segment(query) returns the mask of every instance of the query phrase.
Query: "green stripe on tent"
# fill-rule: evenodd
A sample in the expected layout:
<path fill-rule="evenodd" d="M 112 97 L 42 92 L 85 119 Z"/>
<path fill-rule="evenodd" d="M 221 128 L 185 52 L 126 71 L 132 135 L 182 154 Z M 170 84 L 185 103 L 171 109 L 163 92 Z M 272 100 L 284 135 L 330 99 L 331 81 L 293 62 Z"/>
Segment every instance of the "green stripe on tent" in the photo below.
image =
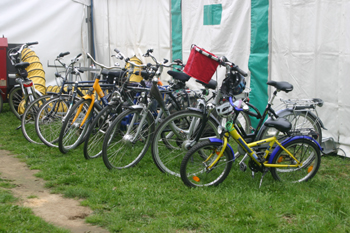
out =
<path fill-rule="evenodd" d="M 172 29 L 171 27 L 172 33 L 172 60 L 178 59 L 182 59 L 182 21 L 181 4 L 181 0 L 171 0 L 171 21 Z"/>
<path fill-rule="evenodd" d="M 220 25 L 221 21 L 222 13 L 222 4 L 214 4 L 210 5 L 204 5 L 203 16 L 203 25 Z"/>
<path fill-rule="evenodd" d="M 268 58 L 269 54 L 268 37 L 268 20 L 269 0 L 251 0 L 251 42 L 250 55 L 248 65 L 250 72 L 251 70 L 250 85 L 251 89 L 250 96 L 251 103 L 258 108 L 261 113 L 263 112 L 267 104 L 268 100 L 268 89 L 266 83 L 268 80 Z M 252 118 L 252 123 L 255 128 L 258 122 L 256 118 Z"/>

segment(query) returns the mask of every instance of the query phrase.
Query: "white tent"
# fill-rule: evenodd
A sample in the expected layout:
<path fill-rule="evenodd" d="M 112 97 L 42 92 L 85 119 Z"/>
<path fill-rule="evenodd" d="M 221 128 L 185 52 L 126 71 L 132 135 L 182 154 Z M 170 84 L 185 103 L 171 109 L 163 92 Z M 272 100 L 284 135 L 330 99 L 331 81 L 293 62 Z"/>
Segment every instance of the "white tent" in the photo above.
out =
<path fill-rule="evenodd" d="M 326 104 L 318 110 L 320 117 L 328 130 L 323 132 L 325 137 L 331 137 L 340 142 L 349 155 L 350 137 L 347 116 L 350 111 L 346 99 L 350 99 L 349 91 L 350 83 L 347 78 L 348 65 L 350 61 L 348 41 L 350 40 L 350 30 L 348 26 L 350 19 L 350 0 L 306 0 L 302 1 L 286 0 L 253 0 L 249 1 L 229 0 L 205 0 L 201 1 L 183 0 L 134 0 L 130 1 L 120 0 L 91 0 L 81 1 L 63 0 L 59 1 L 51 0 L 1 0 L 0 5 L 0 35 L 7 37 L 10 43 L 19 43 L 39 40 L 39 45 L 34 48 L 44 64 L 47 82 L 54 82 L 52 68 L 46 68 L 47 60 L 52 61 L 61 52 L 70 51 L 72 56 L 81 52 L 94 51 L 97 61 L 110 65 L 117 61 L 112 57 L 113 49 L 117 48 L 128 56 L 136 55 L 146 61 L 141 55 L 149 48 L 154 48 L 154 54 L 159 60 L 181 58 L 186 62 L 189 55 L 191 44 L 196 44 L 219 56 L 225 56 L 245 70 L 250 70 L 251 74 L 249 78 L 253 103 L 263 109 L 267 101 L 268 89 L 265 84 L 267 80 L 287 81 L 293 84 L 295 90 L 285 95 L 281 92 L 279 96 L 286 98 L 322 98 Z M 89 7 L 92 2 L 93 37 L 89 37 Z M 221 81 L 224 72 L 220 69 L 214 77 Z M 87 67 L 88 63 L 83 60 L 82 65 Z M 167 76 L 163 74 L 162 79 L 166 80 Z"/>

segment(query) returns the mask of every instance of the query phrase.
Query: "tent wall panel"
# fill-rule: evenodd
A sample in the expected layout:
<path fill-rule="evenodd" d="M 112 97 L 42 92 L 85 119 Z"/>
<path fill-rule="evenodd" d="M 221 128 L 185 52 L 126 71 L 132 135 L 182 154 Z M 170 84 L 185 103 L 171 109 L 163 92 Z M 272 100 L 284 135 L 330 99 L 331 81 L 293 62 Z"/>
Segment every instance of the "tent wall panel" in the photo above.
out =
<path fill-rule="evenodd" d="M 29 1 L 25 0 L 0 0 L 0 7 L 1 11 L 0 16 L 0 36 L 3 35 L 8 38 L 8 42 L 15 44 L 37 41 L 40 43 L 31 48 L 39 56 L 46 74 L 46 79 L 47 85 L 55 84 L 55 69 L 47 67 L 47 60 L 52 63 L 59 53 L 63 52 L 70 51 L 71 55 L 67 56 L 67 62 L 69 62 L 69 58 L 75 56 L 83 51 L 88 49 L 86 14 L 87 10 L 85 5 L 69 0 L 33 0 Z M 84 60 L 80 59 L 84 64 Z"/>
<path fill-rule="evenodd" d="M 313 98 L 315 97 L 323 99 L 325 103 L 323 107 L 318 109 L 320 116 L 328 130 L 323 132 L 325 137 L 330 136 L 344 144 L 350 144 L 349 135 L 349 126 L 344 124 L 347 120 L 350 107 L 346 100 L 350 100 L 348 76 L 349 54 L 350 48 L 348 44 L 350 36 L 348 24 L 349 22 L 350 5 L 348 0 L 329 1 L 325 0 L 294 1 L 292 0 L 272 0 L 272 10 L 270 16 L 271 22 L 271 41 L 272 51 L 270 55 L 271 69 L 270 71 L 271 79 L 279 81 L 288 81 L 294 85 L 294 90 L 287 94 L 280 93 L 285 98 Z M 350 154 L 349 147 L 346 152 Z"/>

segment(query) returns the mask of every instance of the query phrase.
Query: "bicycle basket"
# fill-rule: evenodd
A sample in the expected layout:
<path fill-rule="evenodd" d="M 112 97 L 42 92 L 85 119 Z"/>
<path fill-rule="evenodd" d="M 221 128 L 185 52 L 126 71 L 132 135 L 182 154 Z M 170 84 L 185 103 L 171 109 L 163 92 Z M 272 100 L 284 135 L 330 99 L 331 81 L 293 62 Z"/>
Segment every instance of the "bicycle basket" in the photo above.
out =
<path fill-rule="evenodd" d="M 185 67 L 184 72 L 190 76 L 201 81 L 205 83 L 209 83 L 219 64 L 218 59 L 218 57 L 211 53 L 195 45 L 192 45 L 192 47 L 191 52 Z"/>

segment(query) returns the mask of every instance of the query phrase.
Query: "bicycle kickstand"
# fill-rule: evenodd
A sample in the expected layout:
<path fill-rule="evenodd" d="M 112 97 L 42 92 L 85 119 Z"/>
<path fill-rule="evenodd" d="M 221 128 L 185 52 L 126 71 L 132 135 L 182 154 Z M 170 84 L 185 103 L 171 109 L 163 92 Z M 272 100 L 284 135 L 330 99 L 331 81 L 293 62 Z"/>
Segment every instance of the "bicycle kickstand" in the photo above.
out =
<path fill-rule="evenodd" d="M 262 175 L 260 180 L 259 189 L 260 189 L 262 182 L 264 177 L 268 171 L 268 169 L 264 169 L 264 171 Z"/>

